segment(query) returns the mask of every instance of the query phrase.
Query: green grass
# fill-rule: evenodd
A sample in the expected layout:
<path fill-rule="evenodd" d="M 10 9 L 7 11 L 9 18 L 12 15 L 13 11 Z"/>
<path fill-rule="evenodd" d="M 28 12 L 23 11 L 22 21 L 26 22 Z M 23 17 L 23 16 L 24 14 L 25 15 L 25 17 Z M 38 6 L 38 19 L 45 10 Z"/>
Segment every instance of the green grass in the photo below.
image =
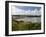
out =
<path fill-rule="evenodd" d="M 12 31 L 18 31 L 29 30 L 40 30 L 41 28 L 41 23 L 35 23 L 29 22 L 25 22 L 21 20 L 22 21 L 17 21 L 13 19 L 12 22 Z"/>

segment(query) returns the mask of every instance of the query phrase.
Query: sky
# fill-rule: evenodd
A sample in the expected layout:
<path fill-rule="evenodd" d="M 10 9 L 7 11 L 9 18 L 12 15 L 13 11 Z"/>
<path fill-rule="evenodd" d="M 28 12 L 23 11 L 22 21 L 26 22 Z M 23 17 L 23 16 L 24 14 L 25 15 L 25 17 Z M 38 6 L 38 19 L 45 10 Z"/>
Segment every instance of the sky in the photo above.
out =
<path fill-rule="evenodd" d="M 41 7 L 37 7 L 31 6 L 12 6 L 12 15 L 41 15 Z"/>

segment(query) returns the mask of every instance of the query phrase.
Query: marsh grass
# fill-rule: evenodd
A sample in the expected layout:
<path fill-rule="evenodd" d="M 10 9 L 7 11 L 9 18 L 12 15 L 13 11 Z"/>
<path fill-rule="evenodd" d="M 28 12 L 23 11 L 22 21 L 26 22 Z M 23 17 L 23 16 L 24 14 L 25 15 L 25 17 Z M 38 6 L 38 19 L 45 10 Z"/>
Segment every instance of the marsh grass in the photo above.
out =
<path fill-rule="evenodd" d="M 41 23 L 37 23 L 27 22 L 20 20 L 22 21 L 19 21 L 12 19 L 12 31 L 19 31 L 30 30 L 40 30 L 41 28 Z"/>

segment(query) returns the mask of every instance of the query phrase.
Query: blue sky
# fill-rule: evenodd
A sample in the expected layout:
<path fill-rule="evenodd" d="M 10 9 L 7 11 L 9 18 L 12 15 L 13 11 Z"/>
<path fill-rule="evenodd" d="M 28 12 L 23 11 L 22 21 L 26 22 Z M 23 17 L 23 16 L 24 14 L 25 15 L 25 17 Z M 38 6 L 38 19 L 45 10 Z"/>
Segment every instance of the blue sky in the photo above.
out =
<path fill-rule="evenodd" d="M 31 6 L 12 6 L 12 15 L 41 15 L 41 7 L 37 7 Z"/>
<path fill-rule="evenodd" d="M 37 7 L 31 6 L 15 6 L 20 9 L 24 10 L 28 11 L 26 10 L 31 10 L 31 11 L 36 9 L 39 10 L 41 9 L 41 7 Z"/>

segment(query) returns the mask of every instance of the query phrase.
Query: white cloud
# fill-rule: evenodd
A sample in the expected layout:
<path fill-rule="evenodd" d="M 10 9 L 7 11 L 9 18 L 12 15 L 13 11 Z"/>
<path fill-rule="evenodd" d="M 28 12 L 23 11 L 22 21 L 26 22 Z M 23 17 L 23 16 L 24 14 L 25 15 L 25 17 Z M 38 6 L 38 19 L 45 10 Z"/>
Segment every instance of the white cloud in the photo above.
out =
<path fill-rule="evenodd" d="M 39 12 L 36 8 L 35 10 L 30 12 L 32 12 L 32 15 L 41 15 L 41 11 L 39 9 Z"/>
<path fill-rule="evenodd" d="M 41 15 L 41 10 L 38 11 L 37 9 L 30 11 L 32 10 L 26 10 L 28 11 L 20 9 L 16 7 L 12 7 L 12 15 Z"/>
<path fill-rule="evenodd" d="M 13 8 L 12 9 L 12 15 L 17 15 L 26 14 L 24 12 L 26 11 L 23 10 L 15 7 Z"/>

